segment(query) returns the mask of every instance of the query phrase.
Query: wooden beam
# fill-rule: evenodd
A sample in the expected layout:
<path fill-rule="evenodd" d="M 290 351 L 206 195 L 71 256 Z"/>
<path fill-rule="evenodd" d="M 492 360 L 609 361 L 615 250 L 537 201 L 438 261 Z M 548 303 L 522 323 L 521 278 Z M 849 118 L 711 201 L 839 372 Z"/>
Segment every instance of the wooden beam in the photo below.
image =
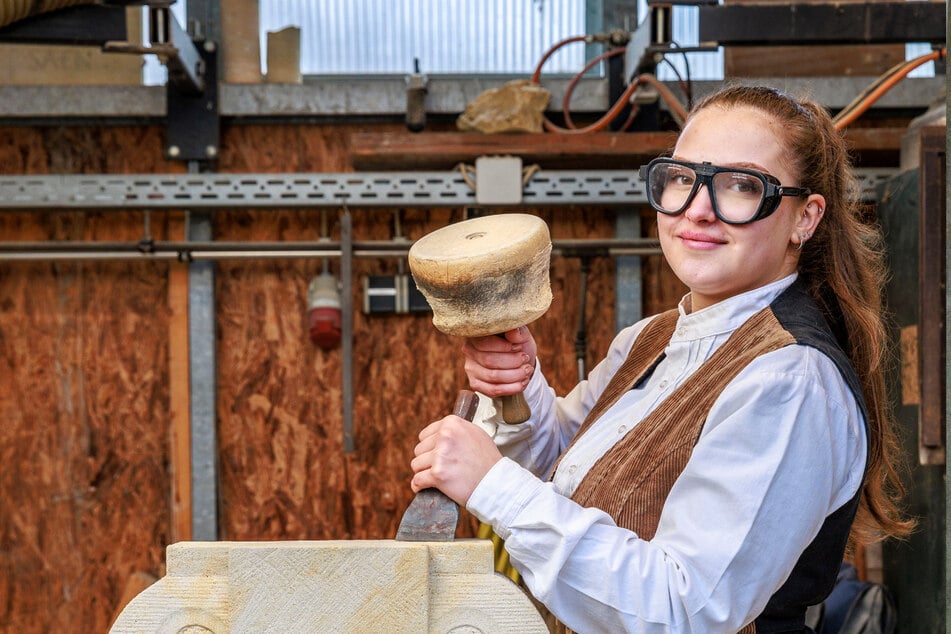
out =
<path fill-rule="evenodd" d="M 355 133 L 351 138 L 351 161 L 354 169 L 367 171 L 400 169 L 413 170 L 429 169 L 438 170 L 450 169 L 462 162 L 471 163 L 480 155 L 519 155 L 525 163 L 536 163 L 548 169 L 618 169 L 639 167 L 641 159 L 654 157 L 671 149 L 676 138 L 676 132 L 659 132 L 564 134 L 529 133 L 523 134 L 487 134 L 452 132 L 420 133 L 385 132 L 381 133 Z"/>
<path fill-rule="evenodd" d="M 356 171 L 393 170 L 450 170 L 460 163 L 473 163 L 476 157 L 487 155 L 516 155 L 528 164 L 536 163 L 547 169 L 634 169 L 644 162 L 671 150 L 677 138 L 677 132 L 653 132 L 570 134 L 543 133 L 533 134 L 485 134 L 454 132 L 428 132 L 416 134 L 407 132 L 355 133 L 351 136 L 351 164 Z M 896 158 L 906 128 L 849 128 L 845 133 L 850 149 L 860 157 Z"/>
<path fill-rule="evenodd" d="M 191 441 L 188 305 L 188 264 L 175 262 L 169 265 L 168 282 L 168 304 L 170 312 L 169 327 L 169 406 L 170 418 L 171 542 L 189 541 L 193 538 L 192 523 L 192 496 Z M 181 240 L 185 237 L 184 218 L 174 220 L 171 233 Z"/>

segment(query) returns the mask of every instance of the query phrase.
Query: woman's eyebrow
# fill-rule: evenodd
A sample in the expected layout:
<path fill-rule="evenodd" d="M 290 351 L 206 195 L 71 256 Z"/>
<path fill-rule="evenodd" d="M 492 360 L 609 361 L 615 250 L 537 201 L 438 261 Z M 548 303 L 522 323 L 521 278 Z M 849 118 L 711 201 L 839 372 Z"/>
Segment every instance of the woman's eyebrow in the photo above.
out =
<path fill-rule="evenodd" d="M 769 170 L 758 164 L 747 162 L 723 163 L 723 164 L 708 162 L 708 163 L 717 167 L 748 169 L 764 173 L 765 174 L 773 175 Z M 695 161 L 691 161 L 683 157 L 674 154 L 671 158 L 689 163 L 702 164 Z"/>

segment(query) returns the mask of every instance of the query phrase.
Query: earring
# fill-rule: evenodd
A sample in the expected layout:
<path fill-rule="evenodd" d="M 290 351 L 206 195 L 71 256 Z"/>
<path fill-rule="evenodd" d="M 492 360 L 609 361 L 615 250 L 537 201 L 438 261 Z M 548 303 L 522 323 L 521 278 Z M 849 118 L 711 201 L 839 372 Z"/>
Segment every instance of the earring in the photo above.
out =
<path fill-rule="evenodd" d="M 799 241 L 797 251 L 801 251 L 803 247 L 809 236 L 807 232 L 799 232 Z"/>

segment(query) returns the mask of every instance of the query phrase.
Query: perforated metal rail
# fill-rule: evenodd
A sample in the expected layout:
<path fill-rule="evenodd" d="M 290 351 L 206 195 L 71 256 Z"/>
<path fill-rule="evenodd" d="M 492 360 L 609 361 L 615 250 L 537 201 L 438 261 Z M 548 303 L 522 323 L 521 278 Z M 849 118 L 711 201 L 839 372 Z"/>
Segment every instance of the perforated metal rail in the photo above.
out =
<path fill-rule="evenodd" d="M 458 172 L 368 172 L 364 173 L 199 174 L 0 176 L 0 209 L 30 209 L 53 208 L 82 209 L 194 209 L 348 207 L 424 207 L 476 205 L 475 191 Z M 542 171 L 533 176 L 523 189 L 523 205 L 546 206 L 586 204 L 599 205 L 626 205 L 647 203 L 643 184 L 634 170 L 594 170 L 590 171 Z M 895 172 L 891 169 L 863 169 L 858 171 L 863 200 L 877 200 L 877 187 Z"/>

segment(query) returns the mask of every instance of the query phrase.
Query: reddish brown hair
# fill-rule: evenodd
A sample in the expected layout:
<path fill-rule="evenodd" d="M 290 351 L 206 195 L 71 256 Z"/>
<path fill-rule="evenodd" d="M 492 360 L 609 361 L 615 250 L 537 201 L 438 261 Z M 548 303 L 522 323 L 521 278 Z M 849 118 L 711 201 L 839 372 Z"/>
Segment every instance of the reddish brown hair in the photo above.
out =
<path fill-rule="evenodd" d="M 887 399 L 883 364 L 888 346 L 881 296 L 886 276 L 880 231 L 863 218 L 853 171 L 843 137 L 824 108 L 814 102 L 796 100 L 779 91 L 764 87 L 733 86 L 708 96 L 695 105 L 692 113 L 711 107 L 753 107 L 782 124 L 786 158 L 798 174 L 797 186 L 807 187 L 824 196 L 826 204 L 823 218 L 801 252 L 798 265 L 799 274 L 843 345 L 860 379 L 868 415 L 869 451 L 860 507 L 850 537 L 853 545 L 870 542 L 884 537 L 908 535 L 915 523 L 902 516 L 899 504 L 904 492 L 899 476 L 902 460 Z"/>

